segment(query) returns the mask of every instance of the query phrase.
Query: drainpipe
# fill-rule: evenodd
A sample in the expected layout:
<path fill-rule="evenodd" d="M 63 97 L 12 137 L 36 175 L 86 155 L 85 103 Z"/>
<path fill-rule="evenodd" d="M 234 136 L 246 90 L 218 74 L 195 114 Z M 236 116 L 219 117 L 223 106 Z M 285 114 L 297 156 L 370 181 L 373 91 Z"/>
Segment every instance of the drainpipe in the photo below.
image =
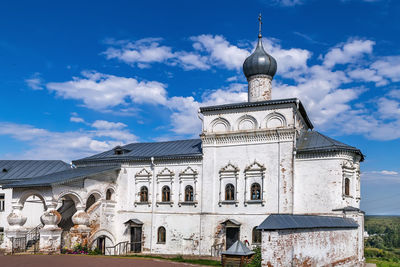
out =
<path fill-rule="evenodd" d="M 150 254 L 152 253 L 153 235 L 153 230 L 154 210 L 155 200 L 156 202 L 155 195 L 156 197 L 155 188 L 155 171 L 154 157 L 151 157 L 151 167 L 150 165 L 152 172 L 152 188 L 152 201 L 151 205 L 152 205 L 151 216 L 151 220 L 150 239 Z"/>
<path fill-rule="evenodd" d="M 280 138 L 278 130 L 276 130 L 276 132 L 278 139 L 278 164 L 277 168 L 278 172 L 278 215 L 280 212 L 280 155 L 281 151 L 280 146 Z"/>
<path fill-rule="evenodd" d="M 200 201 L 200 206 L 199 225 L 199 255 L 201 255 L 202 237 L 202 227 L 203 201 L 203 194 L 204 176 L 204 167 L 203 158 L 202 161 L 202 170 L 201 177 L 199 177 L 199 182 L 201 178 L 200 197 L 198 201 Z M 204 126 L 204 118 L 205 117 L 201 116 L 201 112 L 199 108 L 198 113 L 198 118 L 201 120 L 202 124 L 202 132 L 203 134 Z"/>

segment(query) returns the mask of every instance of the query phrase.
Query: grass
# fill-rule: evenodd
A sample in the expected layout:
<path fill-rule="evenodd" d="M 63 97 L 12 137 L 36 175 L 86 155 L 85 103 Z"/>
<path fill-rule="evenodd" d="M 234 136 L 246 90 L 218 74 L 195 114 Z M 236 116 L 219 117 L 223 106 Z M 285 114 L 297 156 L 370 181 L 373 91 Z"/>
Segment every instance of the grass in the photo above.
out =
<path fill-rule="evenodd" d="M 369 263 L 373 263 L 377 265 L 377 267 L 399 267 L 400 265 L 400 263 L 397 263 L 384 260 L 372 258 L 367 258 L 366 262 Z"/>

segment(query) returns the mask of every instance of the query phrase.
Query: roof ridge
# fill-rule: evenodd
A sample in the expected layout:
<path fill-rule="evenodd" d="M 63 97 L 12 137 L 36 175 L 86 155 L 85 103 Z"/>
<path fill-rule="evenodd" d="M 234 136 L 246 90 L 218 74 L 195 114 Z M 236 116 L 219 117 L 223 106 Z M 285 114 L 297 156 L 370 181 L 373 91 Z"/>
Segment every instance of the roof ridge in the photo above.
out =
<path fill-rule="evenodd" d="M 154 144 L 158 143 L 159 144 L 164 143 L 168 143 L 184 141 L 201 140 L 200 138 L 193 138 L 191 139 L 185 139 L 173 140 L 167 141 L 151 142 L 135 142 L 123 145 L 122 147 L 133 144 Z"/>

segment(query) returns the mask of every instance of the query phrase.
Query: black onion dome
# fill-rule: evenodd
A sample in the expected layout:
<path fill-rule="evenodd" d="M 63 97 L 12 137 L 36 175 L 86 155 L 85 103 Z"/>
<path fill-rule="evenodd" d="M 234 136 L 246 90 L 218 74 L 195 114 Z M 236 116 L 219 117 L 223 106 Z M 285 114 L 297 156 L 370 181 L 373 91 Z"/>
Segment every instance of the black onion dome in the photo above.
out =
<path fill-rule="evenodd" d="M 277 70 L 277 63 L 275 59 L 265 51 L 262 44 L 262 39 L 259 35 L 258 43 L 256 48 L 254 52 L 244 61 L 243 66 L 243 72 L 248 79 L 250 76 L 263 74 L 268 75 L 272 77 L 274 76 Z"/>

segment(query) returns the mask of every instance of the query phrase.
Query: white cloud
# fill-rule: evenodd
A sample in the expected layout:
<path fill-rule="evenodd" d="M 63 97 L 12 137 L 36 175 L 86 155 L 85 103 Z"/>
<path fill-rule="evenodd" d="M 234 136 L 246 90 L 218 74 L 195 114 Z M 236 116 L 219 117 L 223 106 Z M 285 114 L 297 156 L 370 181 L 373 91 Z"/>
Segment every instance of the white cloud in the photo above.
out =
<path fill-rule="evenodd" d="M 371 68 L 377 71 L 378 74 L 382 76 L 392 80 L 394 82 L 399 82 L 400 80 L 400 56 L 388 56 L 380 59 L 375 62 L 371 65 Z"/>
<path fill-rule="evenodd" d="M 97 121 L 93 122 L 91 126 L 98 129 L 103 129 L 107 130 L 116 129 L 121 129 L 127 127 L 127 125 L 123 123 L 119 122 L 115 123 L 116 122 L 111 122 L 103 120 L 95 120 Z"/>
<path fill-rule="evenodd" d="M 14 154 L 9 157 L 24 159 L 61 159 L 67 161 L 87 156 L 107 150 L 119 145 L 137 141 L 137 137 L 126 129 L 125 130 L 126 124 L 110 123 L 118 125 L 118 129 L 96 129 L 62 132 L 56 132 L 34 127 L 33 125 L 20 124 L 5 122 L 0 122 L 0 135 L 6 135 L 18 140 L 28 143 L 27 149 L 20 154 Z M 124 128 L 120 125 L 125 125 Z"/>
<path fill-rule="evenodd" d="M 73 122 L 80 123 L 84 123 L 85 122 L 83 118 L 72 116 L 71 118 L 70 116 L 70 121 Z"/>
<path fill-rule="evenodd" d="M 129 101 L 136 103 L 165 104 L 167 92 L 165 84 L 154 81 L 139 81 L 133 78 L 118 77 L 118 76 L 104 74 L 93 71 L 91 72 L 82 72 L 83 77 L 74 77 L 71 81 L 55 83 L 57 82 L 48 83 L 46 86 L 48 90 L 55 91 L 57 95 L 67 99 L 83 100 L 84 106 L 89 108 L 102 111 L 121 105 L 126 106 Z"/>
<path fill-rule="evenodd" d="M 173 52 L 171 47 L 162 45 L 160 45 L 162 38 L 146 38 L 134 42 L 124 41 L 108 41 L 108 44 L 113 46 L 108 48 L 103 54 L 105 55 L 107 59 L 117 59 L 123 62 L 137 66 L 140 68 L 149 68 L 152 63 L 164 63 L 170 65 L 179 65 L 187 70 L 197 69 L 204 70 L 211 68 L 206 64 L 207 58 L 204 57 L 198 54 L 184 51 Z"/>
<path fill-rule="evenodd" d="M 43 81 L 41 77 L 40 73 L 34 73 L 30 78 L 26 79 L 25 80 L 26 84 L 32 89 L 35 90 L 42 90 L 43 88 Z"/>
<path fill-rule="evenodd" d="M 290 7 L 298 5 L 304 4 L 304 0 L 271 0 L 273 1 L 269 1 L 269 3 L 275 4 L 285 7 Z"/>
<path fill-rule="evenodd" d="M 230 44 L 223 36 L 219 35 L 201 35 L 189 38 L 194 42 L 193 47 L 197 50 L 201 52 L 207 52 L 209 55 L 209 59 L 212 64 L 226 67 L 228 69 L 234 69 L 238 70 L 241 68 L 244 61 L 246 57 L 250 55 L 249 51 Z"/>
<path fill-rule="evenodd" d="M 366 54 L 371 54 L 374 46 L 376 42 L 369 40 L 351 40 L 344 44 L 340 44 L 339 46 L 332 49 L 324 56 L 324 65 L 328 67 L 333 67 L 338 64 L 354 63 L 354 62 L 362 57 Z"/>

